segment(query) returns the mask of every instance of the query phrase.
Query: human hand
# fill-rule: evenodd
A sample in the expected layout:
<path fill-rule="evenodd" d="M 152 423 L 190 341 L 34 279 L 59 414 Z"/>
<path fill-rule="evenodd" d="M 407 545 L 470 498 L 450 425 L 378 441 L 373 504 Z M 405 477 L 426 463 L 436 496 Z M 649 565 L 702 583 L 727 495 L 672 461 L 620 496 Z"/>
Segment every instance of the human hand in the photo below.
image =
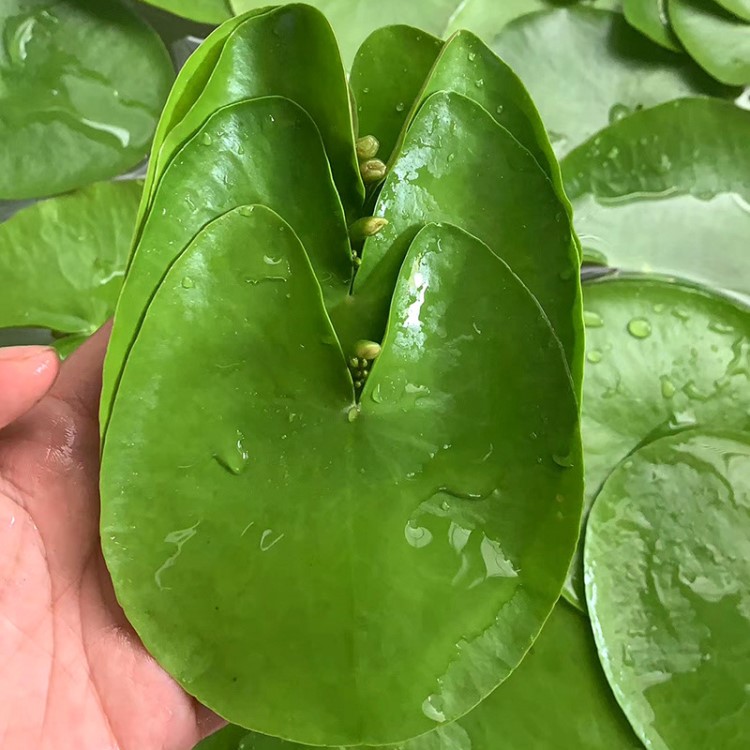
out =
<path fill-rule="evenodd" d="M 148 655 L 117 603 L 99 544 L 99 438 L 97 414 L 103 358 L 109 333 L 103 329 L 61 365 L 54 351 L 43 347 L 0 348 L 0 746 L 5 750 L 187 750 L 220 725 L 218 718 L 187 695 Z"/>

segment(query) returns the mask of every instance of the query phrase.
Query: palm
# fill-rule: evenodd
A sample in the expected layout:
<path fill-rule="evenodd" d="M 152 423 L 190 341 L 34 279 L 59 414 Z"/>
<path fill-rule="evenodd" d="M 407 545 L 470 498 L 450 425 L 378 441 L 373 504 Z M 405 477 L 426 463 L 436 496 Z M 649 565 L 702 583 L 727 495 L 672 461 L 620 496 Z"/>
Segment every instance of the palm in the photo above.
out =
<path fill-rule="evenodd" d="M 186 695 L 148 655 L 117 605 L 98 541 L 98 430 L 96 411 L 104 338 L 100 334 L 66 363 L 51 391 L 26 413 L 0 432 L 0 696 L 0 746 L 7 750 L 61 748 L 108 750 L 179 750 L 190 748 L 215 725 L 215 718 Z M 55 372 L 40 373 L 35 384 L 29 376 L 16 399 L 32 401 L 45 391 Z M 7 400 L 9 388 L 0 375 L 0 401 Z"/>

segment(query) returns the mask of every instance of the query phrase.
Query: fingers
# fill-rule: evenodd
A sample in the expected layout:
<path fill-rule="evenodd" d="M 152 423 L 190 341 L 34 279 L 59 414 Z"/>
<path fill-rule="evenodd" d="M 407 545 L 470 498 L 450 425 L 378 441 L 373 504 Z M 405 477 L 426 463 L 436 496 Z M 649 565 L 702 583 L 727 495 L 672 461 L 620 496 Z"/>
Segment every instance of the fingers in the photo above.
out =
<path fill-rule="evenodd" d="M 51 348 L 40 346 L 21 346 L 15 347 L 0 348 L 0 430 L 30 410 L 50 389 L 57 377 L 60 365 L 56 352 Z"/>
<path fill-rule="evenodd" d="M 75 411 L 89 418 L 96 418 L 98 411 L 98 404 L 101 391 L 102 372 L 103 362 L 111 330 L 111 323 L 107 323 L 72 354 L 62 365 L 59 376 L 50 393 L 70 405 Z"/>

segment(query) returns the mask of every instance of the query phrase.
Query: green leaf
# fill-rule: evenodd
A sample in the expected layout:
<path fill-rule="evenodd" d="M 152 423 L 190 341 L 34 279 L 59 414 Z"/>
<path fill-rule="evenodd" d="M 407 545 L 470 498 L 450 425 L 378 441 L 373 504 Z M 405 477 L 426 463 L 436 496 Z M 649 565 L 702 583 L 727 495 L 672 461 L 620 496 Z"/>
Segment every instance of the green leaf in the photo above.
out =
<path fill-rule="evenodd" d="M 748 308 L 702 289 L 656 279 L 622 278 L 584 285 L 587 359 L 582 412 L 582 427 L 586 468 L 586 507 L 590 506 L 609 473 L 638 446 L 658 435 L 695 425 L 750 430 L 750 389 L 748 385 L 750 346 L 750 316 Z M 575 602 L 582 602 L 581 557 L 574 559 L 565 595 Z"/>
<path fill-rule="evenodd" d="M 146 156 L 158 116 L 175 73 L 166 50 L 154 32 L 128 9 L 113 0 L 105 3 L 89 0 L 3 0 L 0 13 L 0 199 L 26 199 L 64 192 L 124 172 Z"/>
<path fill-rule="evenodd" d="M 121 368 L 140 325 L 144 310 L 170 264 L 204 226 L 218 215 L 244 204 L 261 203 L 275 210 L 292 225 L 304 243 L 323 286 L 325 298 L 331 306 L 348 294 L 351 272 L 351 258 L 345 218 L 332 178 L 318 129 L 308 115 L 296 104 L 281 97 L 267 97 L 243 101 L 218 110 L 184 146 L 168 166 L 158 185 L 117 306 L 117 324 L 110 339 L 101 400 L 101 427 L 106 430 L 108 410 L 116 389 Z"/>
<path fill-rule="evenodd" d="M 702 68 L 719 81 L 729 85 L 744 85 L 750 83 L 750 24 L 725 10 L 710 0 L 668 0 L 669 18 L 674 31 L 686 50 Z"/>
<path fill-rule="evenodd" d="M 653 43 L 632 29 L 621 14 L 581 7 L 532 14 L 518 19 L 507 26 L 492 44 L 493 50 L 513 68 L 529 90 L 540 112 L 558 156 L 563 155 L 604 127 L 638 110 L 680 97 L 702 95 L 722 96 L 730 93 L 696 68 L 687 57 L 679 57 Z"/>
<path fill-rule="evenodd" d="M 84 337 L 91 334 L 112 316 L 124 273 L 133 225 L 142 187 L 140 180 L 95 184 L 75 193 L 39 202 L 21 210 L 0 225 L 0 277 L 3 283 L 0 298 L 0 328 L 17 327 L 37 327 Z"/>
<path fill-rule="evenodd" d="M 750 434 L 691 431 L 657 441 L 640 449 L 612 473 L 602 490 L 592 512 L 586 537 L 586 595 L 602 664 L 618 701 L 647 747 L 704 750 L 709 747 L 739 750 L 746 747 L 750 720 L 750 705 L 747 700 L 747 677 L 750 672 L 750 652 L 746 649 L 750 574 Z"/>
<path fill-rule="evenodd" d="M 231 18 L 232 14 L 228 0 L 141 0 L 151 5 L 197 22 L 211 24 L 219 24 Z"/>
<path fill-rule="evenodd" d="M 259 12 L 232 24 L 226 37 L 212 38 L 209 50 L 197 64 L 199 77 L 197 85 L 191 84 L 185 100 L 194 97 L 191 108 L 177 121 L 176 114 L 171 114 L 149 182 L 153 186 L 185 141 L 194 134 L 211 114 L 220 108 L 246 99 L 274 95 L 287 97 L 303 108 L 316 123 L 326 149 L 337 187 L 348 216 L 352 219 L 359 214 L 364 198 L 364 190 L 354 152 L 354 132 L 348 105 L 348 89 L 335 38 L 328 22 L 318 11 L 306 6 L 295 5 Z M 184 81 L 192 81 L 196 71 L 194 67 L 185 76 Z M 198 93 L 198 85 L 209 72 L 205 85 Z M 277 63 L 283 55 L 284 65 Z"/>
<path fill-rule="evenodd" d="M 197 745 L 193 750 L 261 750 L 251 745 L 252 746 L 243 745 L 243 739 L 254 737 L 245 729 L 234 725 L 230 725 L 210 736 Z M 283 741 L 275 740 L 282 745 L 287 745 Z"/>
<path fill-rule="evenodd" d="M 120 603 L 149 650 L 186 689 L 227 719 L 262 732 L 312 744 L 380 744 L 405 740 L 463 715 L 511 673 L 534 640 L 557 599 L 578 532 L 582 478 L 577 404 L 559 343 L 537 303 L 508 267 L 483 244 L 455 227 L 429 225 L 414 239 L 397 282 L 385 341 L 357 405 L 346 362 L 322 303 L 321 291 L 301 242 L 273 211 L 260 207 L 233 211 L 209 225 L 171 267 L 152 300 L 124 370 L 104 448 L 102 471 L 102 540 Z"/>
<path fill-rule="evenodd" d="M 715 0 L 719 5 L 733 13 L 740 18 L 745 20 L 750 21 L 750 0 Z"/>
<path fill-rule="evenodd" d="M 569 154 L 562 163 L 566 189 L 574 207 L 576 228 L 584 248 L 584 259 L 632 271 L 652 271 L 680 276 L 726 291 L 750 302 L 750 182 L 750 114 L 726 102 L 708 99 L 685 99 L 640 112 L 607 128 Z M 721 252 L 714 247 L 717 237 L 721 238 Z"/>
<path fill-rule="evenodd" d="M 671 28 L 667 12 L 667 0 L 624 0 L 623 9 L 626 20 L 636 29 L 658 44 L 672 51 L 681 51 L 682 47 Z"/>
<path fill-rule="evenodd" d="M 456 93 L 434 93 L 422 106 L 406 134 L 405 142 L 380 194 L 375 213 L 388 218 L 389 225 L 365 243 L 362 262 L 354 284 L 355 305 L 359 299 L 364 311 L 355 320 L 360 326 L 353 335 L 343 335 L 344 341 L 380 337 L 394 281 L 410 243 L 425 221 L 443 221 L 457 224 L 484 242 L 507 263 L 540 302 L 565 349 L 574 377 L 581 371 L 580 321 L 577 303 L 579 292 L 577 250 L 572 237 L 566 206 L 532 155 L 480 105 Z M 334 322 L 341 317 L 334 311 Z"/>
<path fill-rule="evenodd" d="M 360 47 L 354 59 L 351 72 L 350 83 L 357 105 L 360 136 L 374 135 L 380 143 L 378 158 L 388 161 L 398 141 L 406 121 L 443 46 L 439 39 L 418 29 L 406 26 L 389 26 L 373 32 Z"/>

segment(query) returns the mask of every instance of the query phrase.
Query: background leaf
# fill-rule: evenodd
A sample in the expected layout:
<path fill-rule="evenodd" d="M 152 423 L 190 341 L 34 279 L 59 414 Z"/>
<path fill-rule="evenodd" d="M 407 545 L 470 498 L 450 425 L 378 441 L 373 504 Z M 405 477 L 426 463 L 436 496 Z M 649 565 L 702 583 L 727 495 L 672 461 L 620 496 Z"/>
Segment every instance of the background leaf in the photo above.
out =
<path fill-rule="evenodd" d="M 0 7 L 0 156 L 0 200 L 32 198 L 59 193 L 120 174 L 138 163 L 147 153 L 161 108 L 175 73 L 165 47 L 153 31 L 131 12 L 113 0 L 105 3 L 88 0 L 5 0 Z"/>
<path fill-rule="evenodd" d="M 713 747 L 740 750 L 745 747 L 750 719 L 746 682 L 750 669 L 750 654 L 746 646 L 750 566 L 750 435 L 690 431 L 645 445 L 614 471 L 602 489 L 591 514 L 586 539 L 586 592 L 601 661 L 617 699 L 647 747 L 698 750 Z"/>
<path fill-rule="evenodd" d="M 232 14 L 228 0 L 141 0 L 151 5 L 168 11 L 176 15 L 202 23 L 219 24 L 231 18 Z"/>

